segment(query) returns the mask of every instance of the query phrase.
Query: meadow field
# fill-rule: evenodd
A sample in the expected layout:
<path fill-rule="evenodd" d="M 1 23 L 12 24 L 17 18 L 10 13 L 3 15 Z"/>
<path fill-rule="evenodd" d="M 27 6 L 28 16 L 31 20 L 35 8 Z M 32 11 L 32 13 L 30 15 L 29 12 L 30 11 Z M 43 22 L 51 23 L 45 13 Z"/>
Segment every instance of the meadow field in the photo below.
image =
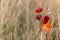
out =
<path fill-rule="evenodd" d="M 0 0 L 0 40 L 60 40 L 60 0 Z M 36 18 L 37 13 L 35 11 L 36 8 L 40 7 L 44 10 L 40 13 L 39 14 L 40 16 L 41 14 L 43 18 L 46 14 L 47 15 L 50 17 L 49 23 L 53 24 L 52 25 L 52 29 L 51 27 L 50 31 L 46 31 L 40 27 L 43 27 L 41 26 L 42 22 L 42 18 L 39 22 Z"/>

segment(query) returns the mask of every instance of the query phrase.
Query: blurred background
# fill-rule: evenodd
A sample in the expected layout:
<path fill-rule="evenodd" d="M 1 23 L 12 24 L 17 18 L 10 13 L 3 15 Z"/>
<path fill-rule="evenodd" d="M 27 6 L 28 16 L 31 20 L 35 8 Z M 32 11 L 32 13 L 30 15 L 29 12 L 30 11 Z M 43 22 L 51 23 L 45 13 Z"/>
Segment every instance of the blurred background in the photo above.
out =
<path fill-rule="evenodd" d="M 60 40 L 60 0 L 0 0 L 0 40 Z M 38 7 L 42 7 L 44 11 L 40 13 L 43 15 L 41 16 L 49 15 L 51 19 L 49 22 L 50 22 L 53 24 L 53 28 L 49 31 L 51 32 L 45 32 L 45 31 L 41 29 L 42 19 L 41 21 L 37 21 L 35 17 L 36 15 L 35 10 L 34 12 L 35 8 L 37 8 Z"/>

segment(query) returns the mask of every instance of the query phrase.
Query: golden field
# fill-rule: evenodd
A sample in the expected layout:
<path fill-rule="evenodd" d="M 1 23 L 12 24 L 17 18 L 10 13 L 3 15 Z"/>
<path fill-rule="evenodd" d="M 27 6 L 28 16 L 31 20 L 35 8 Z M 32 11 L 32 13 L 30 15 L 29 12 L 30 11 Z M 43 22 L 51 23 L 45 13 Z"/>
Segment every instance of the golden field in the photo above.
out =
<path fill-rule="evenodd" d="M 0 0 L 0 40 L 60 40 L 60 0 Z M 51 32 L 47 32 L 41 29 L 42 19 L 41 21 L 37 21 L 35 18 L 36 14 L 34 10 L 36 10 L 34 9 L 38 7 L 42 7 L 44 11 L 40 13 L 42 14 L 40 15 L 46 16 L 44 15 L 49 15 L 49 16 L 51 20 L 49 22 L 53 24 L 53 28 L 49 31 Z"/>

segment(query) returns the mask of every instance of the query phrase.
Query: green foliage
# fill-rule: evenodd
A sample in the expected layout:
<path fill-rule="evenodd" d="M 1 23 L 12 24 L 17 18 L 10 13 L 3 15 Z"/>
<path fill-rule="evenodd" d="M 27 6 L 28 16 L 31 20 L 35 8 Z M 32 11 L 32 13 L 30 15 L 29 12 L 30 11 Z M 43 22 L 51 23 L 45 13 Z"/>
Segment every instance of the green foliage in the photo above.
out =
<path fill-rule="evenodd" d="M 8 40 L 8 38 L 6 37 L 4 37 L 4 40 Z"/>
<path fill-rule="evenodd" d="M 20 24 L 19 22 L 19 27 L 17 29 L 17 36 L 19 39 L 20 40 L 24 39 L 22 37 L 23 32 L 24 33 L 26 29 L 26 25 L 23 24 L 26 24 L 26 20 L 25 9 L 20 15 L 19 20 Z"/>

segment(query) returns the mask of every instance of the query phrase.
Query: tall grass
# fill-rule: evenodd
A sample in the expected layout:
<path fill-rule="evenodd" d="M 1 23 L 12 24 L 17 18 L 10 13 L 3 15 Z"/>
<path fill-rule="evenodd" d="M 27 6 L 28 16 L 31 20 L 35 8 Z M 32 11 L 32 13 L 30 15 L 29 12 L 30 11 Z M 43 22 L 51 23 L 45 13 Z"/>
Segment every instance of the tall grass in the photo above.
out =
<path fill-rule="evenodd" d="M 58 0 L 0 0 L 0 40 L 60 40 L 60 2 L 59 4 L 60 1 Z M 43 30 L 41 28 L 42 21 L 38 21 L 35 19 L 36 13 L 35 15 L 34 9 L 38 7 L 41 7 L 45 10 L 41 13 L 44 17 L 44 15 L 49 15 L 51 19 L 50 21 L 53 25 L 53 27 L 50 32 L 46 32 Z"/>

